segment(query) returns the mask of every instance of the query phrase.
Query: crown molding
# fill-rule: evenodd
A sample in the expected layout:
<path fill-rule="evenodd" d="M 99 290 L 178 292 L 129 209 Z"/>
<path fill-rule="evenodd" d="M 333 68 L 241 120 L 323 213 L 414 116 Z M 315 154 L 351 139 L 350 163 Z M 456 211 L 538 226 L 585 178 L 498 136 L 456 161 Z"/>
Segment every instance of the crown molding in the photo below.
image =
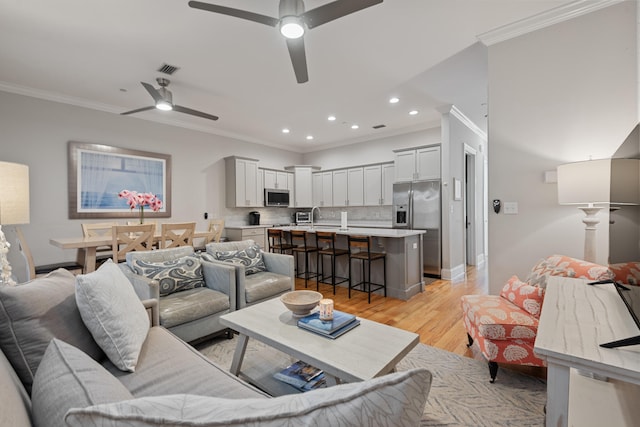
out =
<path fill-rule="evenodd" d="M 442 114 L 450 114 L 455 117 L 473 132 L 479 136 L 485 143 L 488 138 L 486 132 L 480 128 L 454 105 L 449 105 L 438 106 L 437 110 Z"/>
<path fill-rule="evenodd" d="M 489 46 L 504 41 L 562 22 L 605 8 L 620 3 L 625 0 L 578 0 L 573 2 L 563 5 L 524 19 L 508 24 L 478 35 L 477 37 L 484 45 Z"/>

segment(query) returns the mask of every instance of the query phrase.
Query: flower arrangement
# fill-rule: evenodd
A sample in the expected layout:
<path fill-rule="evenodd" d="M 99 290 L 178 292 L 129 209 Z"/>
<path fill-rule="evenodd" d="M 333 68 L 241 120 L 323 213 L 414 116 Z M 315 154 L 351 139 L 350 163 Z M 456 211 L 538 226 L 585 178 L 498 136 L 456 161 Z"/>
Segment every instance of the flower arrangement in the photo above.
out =
<path fill-rule="evenodd" d="M 140 217 L 140 224 L 143 224 L 144 220 L 144 207 L 148 206 L 155 212 L 159 211 L 162 207 L 163 203 L 157 196 L 152 193 L 138 193 L 135 191 L 130 191 L 125 189 L 118 194 L 118 198 L 125 198 L 131 210 L 139 207 Z"/>

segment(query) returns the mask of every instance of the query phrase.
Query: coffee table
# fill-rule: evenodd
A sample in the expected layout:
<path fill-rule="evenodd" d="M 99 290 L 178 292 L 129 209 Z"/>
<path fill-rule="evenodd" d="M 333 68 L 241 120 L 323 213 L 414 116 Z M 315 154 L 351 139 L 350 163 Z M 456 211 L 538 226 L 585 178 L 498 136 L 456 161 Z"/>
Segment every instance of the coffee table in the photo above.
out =
<path fill-rule="evenodd" d="M 278 395 L 296 393 L 298 389 L 273 378 L 273 374 L 289 364 L 287 360 L 270 359 L 268 354 L 260 353 L 260 360 L 244 360 L 249 338 L 258 340 L 294 358 L 308 363 L 324 371 L 328 385 L 344 382 L 357 382 L 383 375 L 394 371 L 396 364 L 420 341 L 417 334 L 365 319 L 360 319 L 360 325 L 336 339 L 329 339 L 298 327 L 297 320 L 279 299 L 274 299 L 220 316 L 221 323 L 239 333 L 239 339 L 234 355 L 230 371 L 235 375 L 244 377 L 252 383 L 272 395 Z"/>

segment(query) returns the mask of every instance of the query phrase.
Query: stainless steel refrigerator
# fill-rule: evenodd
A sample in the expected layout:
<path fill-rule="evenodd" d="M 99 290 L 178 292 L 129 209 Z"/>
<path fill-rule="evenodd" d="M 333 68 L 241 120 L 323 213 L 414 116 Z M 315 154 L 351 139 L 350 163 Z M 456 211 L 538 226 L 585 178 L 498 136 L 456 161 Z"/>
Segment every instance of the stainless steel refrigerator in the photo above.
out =
<path fill-rule="evenodd" d="M 441 273 L 441 202 L 440 197 L 441 184 L 440 180 L 426 180 L 402 183 L 394 183 L 393 188 L 393 228 L 427 230 L 423 237 L 423 252 L 424 274 L 433 277 L 440 277 Z"/>

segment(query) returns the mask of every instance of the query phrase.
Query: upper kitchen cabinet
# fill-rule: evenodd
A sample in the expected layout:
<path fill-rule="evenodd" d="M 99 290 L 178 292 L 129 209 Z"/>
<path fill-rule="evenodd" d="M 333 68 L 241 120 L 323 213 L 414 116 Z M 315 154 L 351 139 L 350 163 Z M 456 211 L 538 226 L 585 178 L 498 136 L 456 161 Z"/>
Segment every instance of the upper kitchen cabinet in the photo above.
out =
<path fill-rule="evenodd" d="M 395 168 L 393 163 L 366 166 L 363 168 L 364 174 L 364 206 L 388 205 L 392 204 L 393 183 L 395 178 L 394 170 Z"/>
<path fill-rule="evenodd" d="M 293 203 L 290 204 L 290 207 L 300 208 L 301 207 L 310 207 L 314 206 L 313 203 L 312 190 L 313 192 L 312 172 L 318 169 L 317 167 L 309 166 L 293 166 L 284 168 L 288 171 L 293 171 L 294 184 L 294 188 L 292 196 Z"/>
<path fill-rule="evenodd" d="M 282 171 L 267 169 L 263 169 L 264 183 L 264 188 L 271 189 L 284 189 L 293 190 L 293 173 Z"/>
<path fill-rule="evenodd" d="M 395 152 L 395 182 L 435 179 L 440 179 L 440 145 L 435 146 L 429 146 L 406 150 L 399 150 Z"/>
<path fill-rule="evenodd" d="M 323 172 L 314 172 L 312 178 L 312 190 L 313 204 L 314 206 L 325 207 L 333 206 L 333 190 L 332 177 L 333 175 L 331 171 L 327 171 Z"/>
<path fill-rule="evenodd" d="M 337 170 L 333 171 L 333 206 L 360 206 L 364 205 L 364 167 Z"/>
<path fill-rule="evenodd" d="M 260 188 L 261 189 L 258 167 L 258 160 L 234 156 L 225 157 L 226 198 L 226 205 L 231 208 L 236 207 L 257 207 L 261 206 Z"/>

